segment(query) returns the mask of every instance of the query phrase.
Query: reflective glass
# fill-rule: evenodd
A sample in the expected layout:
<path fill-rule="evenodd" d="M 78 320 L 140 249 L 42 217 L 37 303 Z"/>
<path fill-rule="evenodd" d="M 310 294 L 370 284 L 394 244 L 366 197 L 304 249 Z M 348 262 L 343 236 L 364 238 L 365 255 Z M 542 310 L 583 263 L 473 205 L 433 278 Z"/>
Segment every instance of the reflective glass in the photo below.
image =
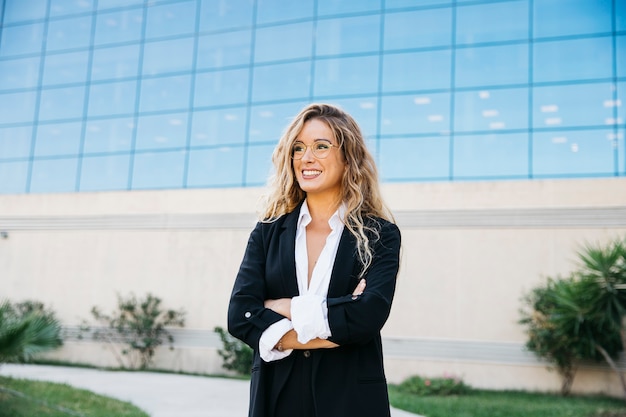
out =
<path fill-rule="evenodd" d="M 611 107 L 617 108 L 617 114 L 618 120 L 616 121 L 620 124 L 624 124 L 626 120 L 626 82 L 617 82 L 617 100 L 611 103 Z"/>
<path fill-rule="evenodd" d="M 45 89 L 41 91 L 39 114 L 39 120 L 45 120 L 79 118 L 83 116 L 85 87 L 82 86 L 78 87 Z"/>
<path fill-rule="evenodd" d="M 179 76 L 161 77 L 142 80 L 141 85 L 140 104 L 139 108 L 140 112 L 167 110 L 174 110 L 185 109 L 189 107 L 189 99 L 191 80 L 191 75 Z"/>
<path fill-rule="evenodd" d="M 622 31 L 626 30 L 626 2 L 622 1 L 615 1 L 615 15 L 616 27 L 616 31 Z"/>
<path fill-rule="evenodd" d="M 619 129 L 617 135 L 617 139 L 614 143 L 614 147 L 618 148 L 617 149 L 618 155 L 618 167 L 620 175 L 626 175 L 626 129 Z"/>
<path fill-rule="evenodd" d="M 463 87 L 492 86 L 511 84 L 527 84 L 529 80 L 528 61 L 528 44 L 518 44 L 514 45 L 488 46 L 456 49 L 455 66 L 455 87 Z"/>
<path fill-rule="evenodd" d="M 388 92 L 403 92 L 417 90 L 446 89 L 450 87 L 451 77 L 450 73 L 451 69 L 451 50 L 439 50 L 437 51 L 431 51 L 387 54 L 383 56 L 383 91 Z"/>
<path fill-rule="evenodd" d="M 354 99 L 334 99 L 329 101 L 329 103 L 339 106 L 351 115 L 359 125 L 364 136 L 369 137 L 374 137 L 377 133 L 377 127 L 378 99 L 375 95 L 368 97 L 362 97 Z"/>
<path fill-rule="evenodd" d="M 450 126 L 450 93 L 438 93 L 434 94 L 389 96 L 382 98 L 381 119 L 381 123 L 380 130 L 382 135 L 427 133 L 444 134 L 449 134 Z"/>
<path fill-rule="evenodd" d="M 369 94 L 378 92 L 379 55 L 374 56 L 356 57 L 329 59 L 321 59 L 316 61 L 315 70 L 314 95 L 318 97 L 323 96 L 329 96 L 347 94 Z"/>
<path fill-rule="evenodd" d="M 196 74 L 194 103 L 195 107 L 234 104 L 246 103 L 249 90 L 248 84 L 250 72 L 248 68 L 241 69 L 227 70 L 203 73 Z"/>
<path fill-rule="evenodd" d="M 456 22 L 456 44 L 467 44 L 528 39 L 529 33 L 529 18 L 529 7 L 528 0 L 514 1 L 461 6 L 457 7 Z"/>
<path fill-rule="evenodd" d="M 244 151 L 244 147 L 225 146 L 214 148 L 215 149 L 195 150 L 190 151 L 187 185 L 191 187 L 210 186 L 240 186 L 242 182 Z"/>
<path fill-rule="evenodd" d="M 186 143 L 188 117 L 187 113 L 176 113 L 172 114 L 166 114 L 151 116 L 142 116 L 138 118 L 137 127 L 136 149 L 141 150 L 185 147 Z"/>
<path fill-rule="evenodd" d="M 248 154 L 247 158 L 245 186 L 261 186 L 267 183 L 267 180 L 273 169 L 271 159 L 275 144 L 269 145 L 253 145 L 248 147 Z"/>
<path fill-rule="evenodd" d="M 197 69 L 204 69 L 240 65 L 249 65 L 250 61 L 251 47 L 251 30 L 243 30 L 239 31 L 209 35 L 198 37 L 197 60 Z"/>
<path fill-rule="evenodd" d="M 135 130 L 133 118 L 130 117 L 126 118 L 117 118 L 98 120 L 87 120 L 85 130 L 84 153 L 94 153 L 107 152 L 126 151 L 130 150 L 133 138 L 133 134 Z"/>
<path fill-rule="evenodd" d="M 287 125 L 290 123 L 297 114 L 307 103 L 303 102 L 295 102 L 279 104 L 251 106 L 250 114 L 249 142 L 272 142 L 277 143 Z"/>
<path fill-rule="evenodd" d="M 125 46 L 101 48 L 95 49 L 93 52 L 91 72 L 91 80 L 93 81 L 137 76 L 139 56 L 139 44 Z"/>
<path fill-rule="evenodd" d="M 9 59 L 0 61 L 0 90 L 16 89 L 33 87 L 37 85 L 39 77 L 39 73 L 40 57 L 33 57 L 35 58 Z"/>
<path fill-rule="evenodd" d="M 84 83 L 87 78 L 87 67 L 89 56 L 88 51 L 75 52 L 47 55 L 44 62 L 44 68 L 42 85 L 49 85 L 73 83 Z"/>
<path fill-rule="evenodd" d="M 94 9 L 95 0 L 50 0 L 50 16 L 61 16 L 65 15 L 81 13 L 90 12 Z"/>
<path fill-rule="evenodd" d="M 257 5 L 256 20 L 257 24 L 262 24 L 287 20 L 309 18 L 313 16 L 314 10 L 314 0 L 301 0 L 297 1 L 287 0 L 258 0 Z"/>
<path fill-rule="evenodd" d="M 609 130 L 601 129 L 599 130 L 584 130 L 537 132 L 533 133 L 533 174 L 537 176 L 550 175 L 581 175 L 614 174 L 614 151 L 613 142 L 609 139 L 613 132 Z"/>
<path fill-rule="evenodd" d="M 456 136 L 454 140 L 453 173 L 454 178 L 501 177 L 528 177 L 529 160 L 528 162 L 529 137 L 528 133 L 505 134 L 499 133 L 490 133 L 482 135 Z"/>
<path fill-rule="evenodd" d="M 146 39 L 149 39 L 158 37 L 191 34 L 195 33 L 196 21 L 196 0 L 191 1 L 179 1 L 171 4 L 153 5 L 147 8 Z"/>
<path fill-rule="evenodd" d="M 181 188 L 183 185 L 183 178 L 186 152 L 182 151 L 177 151 L 173 152 L 160 152 L 138 153 L 134 155 L 132 186 L 133 189 L 166 188 Z"/>
<path fill-rule="evenodd" d="M 120 7 L 123 6 L 131 6 L 144 4 L 145 0 L 104 0 L 106 1 L 100 0 L 97 5 L 98 10 L 100 10 Z"/>
<path fill-rule="evenodd" d="M 612 78 L 612 37 L 601 37 L 599 38 L 578 39 L 561 41 L 541 42 L 534 43 L 533 54 L 533 76 L 535 82 L 546 82 L 605 78 Z"/>
<path fill-rule="evenodd" d="M 0 27 L 2 36 L 0 38 L 0 57 L 5 57 L 17 55 L 36 53 L 40 53 L 43 46 L 43 33 L 44 27 L 42 23 L 29 24 L 10 27 Z"/>
<path fill-rule="evenodd" d="M 355 13 L 375 11 L 381 10 L 381 0 L 362 0 L 356 1 L 334 0 L 317 0 L 317 11 L 318 15 L 327 15 L 347 13 Z"/>
<path fill-rule="evenodd" d="M 10 93 L 0 94 L 0 124 L 9 123 L 31 122 L 35 112 L 36 92 L 21 92 L 19 93 Z"/>
<path fill-rule="evenodd" d="M 30 155 L 31 142 L 32 138 L 32 126 L 23 126 L 21 127 L 14 127 L 0 128 L 0 159 L 20 158 L 29 157 Z"/>
<path fill-rule="evenodd" d="M 80 191 L 122 190 L 127 188 L 128 182 L 130 155 L 126 154 L 122 155 L 114 155 L 87 157 L 82 158 L 80 185 L 79 186 Z"/>
<path fill-rule="evenodd" d="M 316 25 L 315 34 L 315 55 L 332 55 L 353 53 L 374 52 L 378 52 L 380 45 L 380 32 L 381 16 L 377 14 L 368 16 L 348 17 L 333 19 L 319 20 Z"/>
<path fill-rule="evenodd" d="M 83 16 L 78 17 L 56 20 L 50 20 L 48 26 L 46 48 L 49 51 L 55 51 L 74 48 L 88 48 L 91 37 L 92 16 Z"/>
<path fill-rule="evenodd" d="M 388 13 L 385 15 L 384 34 L 384 49 L 389 50 L 441 46 L 450 46 L 452 39 L 452 14 L 450 8 L 438 8 L 436 9 L 430 9 L 398 13 Z"/>
<path fill-rule="evenodd" d="M 133 81 L 114 82 L 108 83 L 91 84 L 89 93 L 88 116 L 126 115 L 134 113 L 137 82 Z"/>
<path fill-rule="evenodd" d="M 455 0 L 385 0 L 384 4 L 386 9 L 400 8 L 409 7 L 423 6 L 438 5 L 451 5 Z"/>
<path fill-rule="evenodd" d="M 288 99 L 301 99 L 309 96 L 310 85 L 311 81 L 311 61 L 293 63 L 269 65 L 255 67 L 253 71 L 253 77 L 254 83 L 252 89 L 252 97 L 253 101 L 258 101 Z"/>
<path fill-rule="evenodd" d="M 47 0 L 32 0 L 28 1 L 22 0 L 16 1 L 3 1 L 4 13 L 3 20 L 3 24 L 6 24 L 20 21 L 40 19 L 45 18 L 47 7 Z"/>
<path fill-rule="evenodd" d="M 97 17 L 95 34 L 94 45 L 101 45 L 122 42 L 137 41 L 140 39 L 142 32 L 143 10 L 138 8 L 104 13 L 99 13 Z"/>
<path fill-rule="evenodd" d="M 248 27 L 252 25 L 253 13 L 253 6 L 254 0 L 201 0 L 200 31 L 215 31 L 232 28 L 243 27 Z"/>
<path fill-rule="evenodd" d="M 311 56 L 313 37 L 313 26 L 312 22 L 305 22 L 303 23 L 289 24 L 264 28 L 260 28 L 256 30 L 255 50 L 254 58 L 256 62 L 263 62 L 303 58 L 307 58 Z M 280 44 L 280 48 L 276 46 Z"/>
<path fill-rule="evenodd" d="M 626 77 L 626 36 L 616 36 L 616 55 L 617 77 Z"/>
<path fill-rule="evenodd" d="M 0 194 L 13 194 L 24 193 L 26 190 L 26 183 L 28 175 L 28 162 L 0 162 Z"/>
<path fill-rule="evenodd" d="M 77 158 L 64 158 L 60 159 L 36 159 L 33 161 L 31 182 L 30 185 L 30 192 L 38 193 L 55 192 L 72 192 L 76 190 L 76 184 L 77 166 L 78 162 Z"/>
<path fill-rule="evenodd" d="M 37 136 L 35 142 L 35 150 L 34 157 L 47 156 L 54 156 L 58 155 L 75 156 L 78 154 L 80 146 L 82 122 L 73 122 L 71 123 L 49 124 L 39 124 L 37 128 Z"/>
<path fill-rule="evenodd" d="M 194 50 L 194 42 L 193 38 L 186 38 L 182 39 L 154 42 L 147 42 L 144 47 L 143 64 L 142 71 L 144 75 L 156 75 L 170 72 L 189 71 L 192 69 Z"/>
<path fill-rule="evenodd" d="M 528 90 L 524 87 L 514 89 L 498 89 L 478 91 L 455 92 L 455 131 L 479 131 L 528 128 Z"/>
<path fill-rule="evenodd" d="M 442 135 L 443 136 L 399 138 L 389 138 L 380 140 L 379 165 L 381 179 L 385 181 L 392 181 L 418 179 L 448 179 L 450 174 L 450 136 Z"/>
<path fill-rule="evenodd" d="M 533 2 L 533 37 L 546 37 L 599 33 L 608 33 L 612 31 L 612 0 L 542 0 Z M 620 3 L 620 0 L 615 3 Z"/>
<path fill-rule="evenodd" d="M 199 111 L 193 112 L 193 118 L 191 134 L 191 146 L 197 146 L 224 144 L 245 144 L 246 112 L 246 107 L 239 107 L 216 110 Z"/>
<path fill-rule="evenodd" d="M 533 125 L 537 128 L 542 127 L 559 128 L 563 126 L 600 126 L 613 124 L 613 111 L 614 103 L 611 85 L 607 83 L 589 84 L 565 85 L 558 86 L 536 87 L 533 92 Z"/>

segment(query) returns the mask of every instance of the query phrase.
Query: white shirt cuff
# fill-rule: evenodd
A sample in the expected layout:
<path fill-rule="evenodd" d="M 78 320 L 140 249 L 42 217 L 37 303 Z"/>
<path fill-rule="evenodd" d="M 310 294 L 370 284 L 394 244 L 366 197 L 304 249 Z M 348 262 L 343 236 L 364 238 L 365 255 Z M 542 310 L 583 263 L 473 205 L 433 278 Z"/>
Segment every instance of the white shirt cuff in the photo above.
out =
<path fill-rule="evenodd" d="M 293 329 L 292 322 L 285 318 L 269 326 L 262 334 L 259 341 L 259 353 L 261 358 L 266 362 L 276 361 L 284 358 L 290 355 L 293 349 L 288 349 L 281 351 L 274 349 L 279 340 L 289 331 Z"/>
<path fill-rule="evenodd" d="M 316 338 L 325 339 L 331 336 L 328 320 L 328 310 L 325 298 L 319 295 L 313 294 L 293 297 L 291 303 L 291 319 L 293 327 L 297 334 L 298 342 L 304 344 Z"/>

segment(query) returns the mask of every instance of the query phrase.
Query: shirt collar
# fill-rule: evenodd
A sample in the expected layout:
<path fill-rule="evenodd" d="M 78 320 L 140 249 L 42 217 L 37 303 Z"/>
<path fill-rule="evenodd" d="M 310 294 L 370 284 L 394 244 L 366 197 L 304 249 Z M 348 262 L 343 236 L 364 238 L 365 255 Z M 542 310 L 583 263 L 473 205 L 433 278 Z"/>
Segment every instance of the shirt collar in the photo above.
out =
<path fill-rule="evenodd" d="M 328 222 L 330 227 L 334 231 L 343 226 L 343 220 L 347 210 L 345 204 L 346 203 L 342 203 L 337 210 L 331 217 Z M 312 219 L 308 207 L 307 202 L 305 199 L 302 205 L 300 211 L 297 224 L 297 230 L 305 227 L 310 223 Z"/>

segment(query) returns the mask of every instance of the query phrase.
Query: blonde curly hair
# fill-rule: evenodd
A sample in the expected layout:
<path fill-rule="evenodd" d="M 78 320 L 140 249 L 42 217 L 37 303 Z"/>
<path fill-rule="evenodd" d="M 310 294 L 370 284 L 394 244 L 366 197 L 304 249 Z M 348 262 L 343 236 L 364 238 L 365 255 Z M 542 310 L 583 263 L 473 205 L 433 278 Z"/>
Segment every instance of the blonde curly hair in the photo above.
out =
<path fill-rule="evenodd" d="M 375 218 L 380 218 L 394 222 L 392 214 L 386 206 L 381 196 L 378 179 L 378 172 L 373 158 L 366 146 L 365 140 L 357 123 L 350 115 L 338 107 L 329 104 L 313 103 L 304 108 L 287 127 L 273 152 L 272 159 L 275 171 L 269 180 L 269 192 L 265 199 L 261 217 L 262 221 L 270 222 L 292 211 L 306 198 L 306 194 L 300 187 L 296 179 L 291 154 L 293 145 L 308 120 L 317 119 L 326 123 L 331 130 L 347 165 L 343 176 L 341 202 L 346 206 L 344 225 L 357 240 L 357 253 L 362 266 L 361 277 L 371 264 L 373 256 L 370 241 L 378 239 L 380 226 Z"/>

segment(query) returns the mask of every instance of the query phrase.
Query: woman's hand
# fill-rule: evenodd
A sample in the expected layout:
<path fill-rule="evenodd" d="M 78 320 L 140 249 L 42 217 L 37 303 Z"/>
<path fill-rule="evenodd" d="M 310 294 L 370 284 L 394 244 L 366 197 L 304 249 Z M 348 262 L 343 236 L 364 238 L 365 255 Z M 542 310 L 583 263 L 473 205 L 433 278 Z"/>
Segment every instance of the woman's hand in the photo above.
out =
<path fill-rule="evenodd" d="M 363 278 L 362 278 L 357 285 L 352 294 L 353 296 L 357 296 L 362 295 L 363 291 L 364 292 L 366 285 L 366 280 Z"/>
<path fill-rule="evenodd" d="M 291 320 L 291 298 L 283 298 L 279 299 L 271 299 L 265 300 L 264 304 L 265 308 L 270 309 L 283 316 L 290 320 Z"/>

